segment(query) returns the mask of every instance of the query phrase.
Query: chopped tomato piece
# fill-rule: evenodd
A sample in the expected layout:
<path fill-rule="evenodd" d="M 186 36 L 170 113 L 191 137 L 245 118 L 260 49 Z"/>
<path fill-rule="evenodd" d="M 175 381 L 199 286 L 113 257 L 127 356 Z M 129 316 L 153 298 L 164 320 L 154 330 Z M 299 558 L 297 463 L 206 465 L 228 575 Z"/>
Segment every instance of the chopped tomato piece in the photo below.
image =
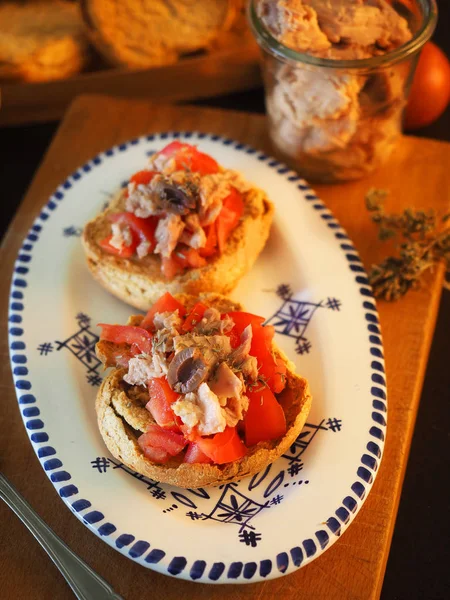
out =
<path fill-rule="evenodd" d="M 206 260 L 199 254 L 198 250 L 193 248 L 185 247 L 184 248 L 176 249 L 173 255 L 175 260 L 184 268 L 200 268 L 206 265 Z"/>
<path fill-rule="evenodd" d="M 183 270 L 189 266 L 187 257 L 187 253 L 188 247 L 184 246 L 177 245 L 176 249 L 173 252 L 171 256 L 175 262 L 179 265 L 180 269 Z"/>
<path fill-rule="evenodd" d="M 241 311 L 237 312 L 230 312 L 226 314 L 233 320 L 235 324 L 231 331 L 226 334 L 229 337 L 232 348 L 237 348 L 241 342 L 241 335 L 244 330 L 249 324 L 252 325 L 252 329 L 254 332 L 256 328 L 260 327 L 264 321 L 264 318 L 248 313 Z M 252 354 L 251 350 L 249 354 Z"/>
<path fill-rule="evenodd" d="M 142 435 L 138 439 L 138 443 L 142 450 L 145 456 L 150 460 L 155 463 L 164 463 L 168 461 L 171 455 L 163 449 L 150 446 L 144 444 L 145 439 L 141 441 Z"/>
<path fill-rule="evenodd" d="M 213 158 L 206 154 L 199 151 L 196 147 L 189 144 L 182 143 L 178 141 L 174 141 L 169 144 L 157 154 L 166 158 L 175 158 L 177 168 L 189 170 L 203 175 L 217 173 L 219 169 L 218 163 Z"/>
<path fill-rule="evenodd" d="M 275 393 L 280 393 L 284 388 L 286 379 L 285 375 L 286 371 L 286 367 L 282 361 L 274 358 L 271 352 L 262 352 L 258 355 L 255 354 L 258 362 L 259 374 L 264 379 L 271 390 Z"/>
<path fill-rule="evenodd" d="M 275 330 L 274 326 L 270 325 L 264 325 L 263 327 L 264 335 L 266 342 L 266 343 L 270 349 L 271 347 L 272 341 L 274 337 L 275 331 Z"/>
<path fill-rule="evenodd" d="M 229 337 L 230 341 L 230 344 L 232 349 L 236 349 L 240 344 L 241 342 L 240 335 L 234 328 L 224 334 Z"/>
<path fill-rule="evenodd" d="M 232 187 L 230 193 L 223 201 L 223 205 L 233 212 L 237 214 L 240 219 L 244 211 L 244 204 L 243 200 L 242 195 L 236 188 Z"/>
<path fill-rule="evenodd" d="M 252 325 L 253 332 L 257 328 L 261 327 L 264 322 L 264 318 L 247 312 L 239 311 L 226 313 L 232 319 L 235 324 L 233 330 L 240 336 L 244 330 L 249 324 Z"/>
<path fill-rule="evenodd" d="M 185 146 L 190 146 L 187 144 L 183 144 L 182 142 L 175 140 L 167 145 L 161 150 L 157 153 L 158 156 L 162 156 L 166 158 L 168 158 L 172 156 Z"/>
<path fill-rule="evenodd" d="M 263 377 L 270 388 L 274 393 L 280 393 L 285 386 L 285 376 L 286 368 L 284 362 L 280 359 L 275 359 L 272 352 L 272 340 L 274 332 L 272 326 L 261 326 L 258 328 L 254 326 L 250 354 L 256 357 L 258 362 L 259 375 Z"/>
<path fill-rule="evenodd" d="M 132 175 L 130 179 L 130 183 L 134 183 L 138 185 L 141 184 L 147 185 L 153 178 L 156 173 L 152 171 L 148 170 L 142 170 Z"/>
<path fill-rule="evenodd" d="M 187 313 L 185 307 L 168 292 L 167 292 L 157 300 L 149 310 L 140 325 L 143 329 L 148 329 L 154 327 L 154 317 L 156 313 L 171 312 L 179 311 L 179 316 L 182 317 Z"/>
<path fill-rule="evenodd" d="M 152 171 L 148 170 L 141 170 L 130 177 L 129 183 L 134 183 L 137 185 L 141 184 L 148 185 L 153 178 L 156 173 Z M 129 193 L 127 188 L 125 191 L 125 196 L 128 197 Z"/>
<path fill-rule="evenodd" d="M 286 382 L 286 363 L 280 358 L 276 358 L 275 363 L 276 365 L 272 377 L 269 377 L 268 384 L 269 386 L 275 394 L 279 393 L 285 388 Z"/>
<path fill-rule="evenodd" d="M 206 245 L 202 248 L 199 249 L 200 256 L 207 257 L 214 255 L 217 251 L 217 232 L 216 223 L 205 227 L 206 239 Z"/>
<path fill-rule="evenodd" d="M 263 326 L 256 326 L 252 323 L 252 331 L 253 331 L 251 348 L 249 353 L 257 358 L 259 363 L 263 363 L 266 359 L 268 354 L 270 354 L 270 344 L 267 343 L 267 339 L 264 328 Z"/>
<path fill-rule="evenodd" d="M 223 253 L 225 249 L 226 243 L 232 231 L 235 227 L 238 221 L 236 214 L 224 206 L 221 211 L 216 221 L 218 245 L 220 253 Z"/>
<path fill-rule="evenodd" d="M 168 405 L 169 406 L 178 399 L 180 395 L 173 391 L 165 377 L 155 378 L 150 379 L 148 383 L 149 391 L 151 395 L 158 395 L 164 397 Z"/>
<path fill-rule="evenodd" d="M 161 258 L 162 264 L 162 271 L 167 280 L 171 280 L 179 273 L 183 272 L 187 268 L 200 268 L 206 265 L 206 260 L 200 254 L 198 250 L 184 246 L 178 246 L 172 254 L 168 258 L 164 257 Z"/>
<path fill-rule="evenodd" d="M 183 331 L 187 332 L 192 330 L 193 327 L 202 319 L 204 314 L 208 307 L 200 302 L 197 302 L 189 314 L 186 318 L 182 326 Z"/>
<path fill-rule="evenodd" d="M 249 408 L 244 418 L 245 440 L 247 446 L 252 446 L 262 441 L 267 441 L 276 439 L 282 436 L 286 433 L 286 421 L 284 412 L 271 390 L 267 387 L 264 387 L 257 391 L 246 390 L 249 398 Z"/>
<path fill-rule="evenodd" d="M 133 256 L 138 245 L 142 242 L 149 242 L 149 252 L 153 252 L 156 246 L 155 233 L 159 218 L 155 217 L 151 217 L 144 219 L 138 217 L 132 213 L 126 212 L 112 213 L 109 218 L 112 222 L 116 222 L 127 225 L 130 228 L 132 236 L 132 243 L 128 246 L 124 245 L 120 248 L 111 245 L 112 234 L 98 243 L 102 248 L 110 253 L 126 258 Z"/>
<path fill-rule="evenodd" d="M 163 450 L 172 456 L 178 455 L 185 446 L 187 442 L 182 435 L 166 429 L 161 428 L 160 426 L 155 424 L 156 425 L 150 425 L 147 431 L 138 438 L 138 442 L 141 448 L 148 447 L 157 448 Z"/>
<path fill-rule="evenodd" d="M 195 150 L 195 152 L 181 153 L 180 159 L 177 156 L 177 162 L 179 167 L 185 167 L 187 157 L 187 167 L 193 172 L 199 173 L 202 175 L 213 174 L 217 173 L 219 169 L 218 164 L 213 158 L 206 154 Z"/>
<path fill-rule="evenodd" d="M 238 223 L 244 211 L 244 203 L 241 195 L 235 188 L 231 188 L 232 190 L 229 196 L 224 200 L 222 209 L 216 221 L 217 235 L 219 250 L 222 254 L 231 233 Z"/>
<path fill-rule="evenodd" d="M 266 380 L 267 384 L 274 393 L 278 393 L 285 387 L 285 376 L 286 368 L 283 361 L 277 362 L 274 358 L 272 352 L 272 340 L 274 336 L 274 330 L 273 326 L 263 326 L 264 318 L 252 314 L 240 311 L 227 313 L 236 324 L 229 334 L 232 347 L 234 348 L 238 346 L 240 342 L 240 336 L 247 325 L 252 325 L 252 341 L 250 351 L 250 355 L 256 357 L 258 362 L 259 374 Z M 239 335 L 239 342 L 237 338 Z"/>
<path fill-rule="evenodd" d="M 130 258 L 134 253 L 138 243 L 134 240 L 130 246 L 123 245 L 121 248 L 117 248 L 110 243 L 112 239 L 113 235 L 111 235 L 99 241 L 100 247 L 110 253 L 118 256 L 124 258 Z"/>
<path fill-rule="evenodd" d="M 145 407 L 152 415 L 156 422 L 160 427 L 174 431 L 180 431 L 175 421 L 175 416 L 171 408 L 171 404 L 176 401 L 179 397 L 170 387 L 166 378 L 153 378 L 148 381 L 149 400 Z"/>
<path fill-rule="evenodd" d="M 100 339 L 116 343 L 118 344 L 125 343 L 136 346 L 141 353 L 150 354 L 152 350 L 152 335 L 147 330 L 140 327 L 124 325 L 114 325 L 99 323 L 98 326 L 102 328 Z"/>
<path fill-rule="evenodd" d="M 197 249 L 191 248 L 188 251 L 187 258 L 189 266 L 193 268 L 200 268 L 206 265 L 206 261 L 204 257 L 200 256 L 200 255 Z"/>
<path fill-rule="evenodd" d="M 246 455 L 247 450 L 237 432 L 236 428 L 227 427 L 224 431 L 209 438 L 205 437 L 198 438 L 196 442 L 202 452 L 208 456 L 215 464 L 222 464 L 234 461 Z"/>
<path fill-rule="evenodd" d="M 212 463 L 212 460 L 202 451 L 197 443 L 191 442 L 188 446 L 185 456 L 184 461 L 186 463 Z"/>
<path fill-rule="evenodd" d="M 174 256 L 174 253 L 169 257 L 161 257 L 161 270 L 164 276 L 167 280 L 171 280 L 179 273 L 183 272 L 185 267 L 178 262 Z"/>
<path fill-rule="evenodd" d="M 135 244 L 134 248 L 135 250 L 139 242 L 149 242 L 149 252 L 153 252 L 156 246 L 155 231 L 158 224 L 159 218 L 155 217 L 141 218 L 129 212 L 112 213 L 110 216 L 111 221 L 125 224 L 129 226 L 132 233 Z"/>

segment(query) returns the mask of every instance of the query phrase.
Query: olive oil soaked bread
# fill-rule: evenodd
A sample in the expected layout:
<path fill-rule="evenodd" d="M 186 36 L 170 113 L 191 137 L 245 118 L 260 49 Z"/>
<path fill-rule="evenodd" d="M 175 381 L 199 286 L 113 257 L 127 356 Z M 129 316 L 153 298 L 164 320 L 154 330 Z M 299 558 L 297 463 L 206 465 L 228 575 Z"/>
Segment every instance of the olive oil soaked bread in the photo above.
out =
<path fill-rule="evenodd" d="M 223 253 L 213 256 L 204 267 L 189 270 L 176 276 L 171 280 L 166 280 L 161 272 L 161 260 L 158 255 L 152 254 L 141 259 L 117 257 L 102 249 L 98 242 L 109 234 L 110 228 L 109 215 L 113 212 L 124 210 L 124 196 L 121 192 L 107 210 L 85 226 L 82 239 L 87 259 L 87 265 L 94 278 L 110 292 L 135 308 L 146 310 L 165 292 L 169 292 L 173 295 L 181 293 L 196 295 L 203 292 L 215 292 L 226 295 L 232 291 L 244 274 L 250 270 L 268 239 L 274 212 L 274 207 L 263 191 L 253 188 L 244 194 L 244 213 L 241 221 L 232 232 Z"/>
<path fill-rule="evenodd" d="M 287 430 L 282 438 L 267 442 L 262 442 L 249 448 L 246 456 L 234 462 L 220 465 L 183 463 L 183 455 L 175 457 L 163 464 L 156 464 L 147 459 L 138 444 L 137 439 L 154 421 L 152 416 L 145 408 L 145 404 L 148 400 L 148 391 L 142 387 L 128 385 L 123 380 L 126 369 L 115 369 L 103 382 L 96 399 L 96 410 L 99 428 L 104 441 L 110 452 L 119 460 L 139 473 L 158 481 L 186 488 L 195 488 L 210 485 L 218 485 L 237 480 L 260 471 L 284 454 L 303 428 L 311 406 L 311 397 L 307 380 L 294 373 L 294 366 L 282 352 L 274 346 L 274 353 L 285 362 L 287 366 L 285 390 L 277 396 L 286 416 Z M 199 298 L 182 295 L 176 296 L 189 310 L 198 300 L 223 312 L 241 310 L 240 306 L 226 298 L 212 294 L 203 294 Z M 130 317 L 129 324 L 138 325 L 142 321 L 142 316 Z M 97 353 L 102 354 L 102 346 L 109 342 L 98 342 Z"/>

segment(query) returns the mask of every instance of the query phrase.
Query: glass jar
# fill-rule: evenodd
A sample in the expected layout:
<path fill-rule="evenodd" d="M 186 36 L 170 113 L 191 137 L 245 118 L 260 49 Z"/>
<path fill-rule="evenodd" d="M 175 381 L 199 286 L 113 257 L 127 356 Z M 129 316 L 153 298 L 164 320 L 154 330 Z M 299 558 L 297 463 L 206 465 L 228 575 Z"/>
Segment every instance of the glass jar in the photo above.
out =
<path fill-rule="evenodd" d="M 359 179 L 387 161 L 402 131 L 402 116 L 420 50 L 433 33 L 437 18 L 437 8 L 434 0 L 407 0 L 409 9 L 401 1 L 396 2 L 407 21 L 412 37 L 406 44 L 384 54 L 362 59 L 340 60 L 319 57 L 294 51 L 276 40 L 261 21 L 256 10 L 257 0 L 250 0 L 248 14 L 252 31 L 262 51 L 264 80 L 269 133 L 276 154 L 309 181 L 331 182 Z"/>

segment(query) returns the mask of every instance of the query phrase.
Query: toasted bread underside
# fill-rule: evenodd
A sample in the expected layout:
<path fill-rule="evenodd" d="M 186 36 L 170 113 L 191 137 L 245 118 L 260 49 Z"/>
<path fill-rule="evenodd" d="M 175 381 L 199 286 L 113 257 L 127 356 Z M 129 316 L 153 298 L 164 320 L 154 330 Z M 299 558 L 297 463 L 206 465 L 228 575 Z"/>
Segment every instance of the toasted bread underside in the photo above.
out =
<path fill-rule="evenodd" d="M 132 68 L 143 68 L 173 63 L 183 54 L 196 51 L 204 48 L 234 21 L 242 0 L 210 0 L 203 2 L 195 0 L 125 0 L 81 0 L 82 10 L 92 43 L 112 64 L 128 66 Z"/>
<path fill-rule="evenodd" d="M 88 43 L 78 5 L 58 0 L 42 0 L 35 2 L 24 3 L 10 2 L 0 3 L 0 77 L 12 79 L 23 79 L 29 81 L 42 81 L 65 78 L 77 74 L 83 67 L 89 58 Z"/>
<path fill-rule="evenodd" d="M 261 190 L 254 188 L 244 194 L 245 211 L 241 221 L 231 234 L 223 253 L 211 257 L 203 268 L 189 269 L 169 281 L 161 274 L 161 261 L 158 255 L 150 255 L 142 259 L 117 257 L 103 250 L 98 242 L 109 235 L 110 231 L 109 213 L 124 209 L 124 197 L 121 193 L 108 209 L 85 226 L 82 239 L 87 259 L 87 264 L 94 278 L 110 292 L 127 303 L 141 310 L 147 310 L 165 291 L 173 294 L 186 293 L 194 295 L 205 292 L 215 292 L 226 295 L 232 291 L 244 274 L 250 270 L 267 241 L 274 212 L 274 207 Z"/>
<path fill-rule="evenodd" d="M 238 480 L 244 477 L 257 473 L 280 457 L 292 444 L 299 434 L 304 425 L 311 406 L 311 397 L 307 380 L 294 373 L 294 366 L 281 351 L 274 346 L 275 354 L 287 363 L 286 388 L 278 397 L 286 415 L 287 429 L 286 433 L 282 438 L 268 442 L 262 442 L 250 448 L 246 456 L 232 463 L 221 465 L 182 463 L 182 457 L 175 457 L 165 464 L 156 464 L 147 459 L 138 445 L 137 439 L 154 421 L 151 415 L 144 406 L 148 398 L 148 392 L 143 388 L 126 384 L 123 380 L 126 369 L 115 369 L 103 382 L 96 399 L 96 409 L 99 429 L 106 445 L 113 456 L 132 469 L 154 480 L 185 488 L 196 488 L 210 485 L 214 486 Z M 219 295 L 205 295 L 200 297 L 201 301 L 223 312 L 241 309 L 239 305 Z M 198 299 L 193 297 L 177 296 L 189 309 Z M 130 323 L 138 325 L 143 316 L 138 316 L 130 318 Z"/>

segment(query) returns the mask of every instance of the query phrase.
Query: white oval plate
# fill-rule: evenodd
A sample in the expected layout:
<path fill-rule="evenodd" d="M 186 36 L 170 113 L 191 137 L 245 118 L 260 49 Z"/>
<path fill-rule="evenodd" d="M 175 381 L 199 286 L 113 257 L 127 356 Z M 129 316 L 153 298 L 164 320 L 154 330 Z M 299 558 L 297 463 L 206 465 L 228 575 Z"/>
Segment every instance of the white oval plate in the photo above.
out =
<path fill-rule="evenodd" d="M 79 169 L 57 189 L 33 225 L 17 258 L 11 290 L 10 325 L 11 361 L 19 405 L 29 438 L 45 471 L 65 503 L 89 529 L 127 557 L 164 574 L 207 583 L 245 583 L 278 577 L 289 573 L 319 557 L 348 527 L 370 491 L 382 454 L 386 423 L 386 395 L 381 338 L 375 305 L 362 264 L 350 240 L 323 203 L 296 174 L 274 160 L 242 144 L 214 135 L 191 132 L 173 132 L 139 138 L 104 152 Z M 157 483 L 130 471 L 109 455 L 95 423 L 94 400 L 103 373 L 94 352 L 99 322 L 124 322 L 134 310 L 108 294 L 92 279 L 86 267 L 79 237 L 84 223 L 93 217 L 137 169 L 144 167 L 147 156 L 174 139 L 187 140 L 217 159 L 225 167 L 240 170 L 247 179 L 266 191 L 277 207 L 270 239 L 252 271 L 241 282 L 233 295 L 250 311 L 267 317 L 276 330 L 276 341 L 309 380 L 314 400 L 305 428 L 289 452 L 259 475 L 217 488 L 185 490 Z"/>

